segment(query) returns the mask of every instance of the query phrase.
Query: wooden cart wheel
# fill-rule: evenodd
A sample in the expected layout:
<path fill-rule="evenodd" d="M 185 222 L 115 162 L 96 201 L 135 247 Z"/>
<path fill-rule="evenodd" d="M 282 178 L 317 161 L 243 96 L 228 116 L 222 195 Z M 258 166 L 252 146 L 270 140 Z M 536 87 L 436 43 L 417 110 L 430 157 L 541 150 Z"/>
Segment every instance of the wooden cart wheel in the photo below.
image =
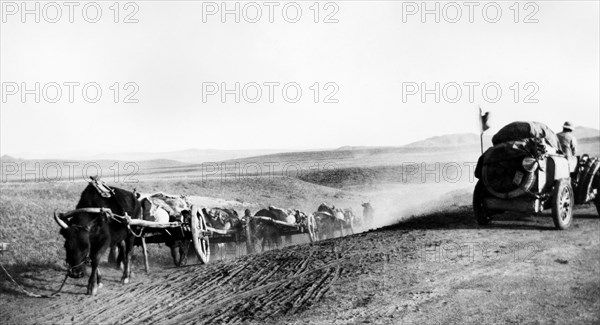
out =
<path fill-rule="evenodd" d="M 254 225 L 253 220 L 251 216 L 246 216 L 245 219 L 244 229 L 245 233 L 246 254 L 252 254 L 256 252 L 254 244 L 254 239 L 253 235 Z"/>
<path fill-rule="evenodd" d="M 313 214 L 309 214 L 307 217 L 307 229 L 310 242 L 312 243 L 316 241 L 316 222 Z"/>
<path fill-rule="evenodd" d="M 191 223 L 192 240 L 194 247 L 195 251 L 198 258 L 203 264 L 208 264 L 210 257 L 210 252 L 209 239 L 207 235 L 207 228 L 204 216 L 200 210 L 192 204 L 191 212 L 192 210 Z"/>

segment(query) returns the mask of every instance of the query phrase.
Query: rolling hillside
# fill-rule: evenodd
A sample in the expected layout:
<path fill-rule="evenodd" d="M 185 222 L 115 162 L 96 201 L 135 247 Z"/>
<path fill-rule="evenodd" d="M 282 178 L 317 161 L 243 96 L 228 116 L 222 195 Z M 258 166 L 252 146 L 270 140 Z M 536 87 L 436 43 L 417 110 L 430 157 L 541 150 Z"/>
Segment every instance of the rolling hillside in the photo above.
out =
<path fill-rule="evenodd" d="M 322 180 L 324 170 L 345 169 L 351 177 L 365 178 L 372 172 L 363 170 L 358 173 L 351 168 L 366 168 L 388 166 L 399 166 L 441 163 L 475 163 L 481 153 L 478 135 L 466 133 L 437 136 L 403 146 L 387 147 L 344 146 L 337 149 L 293 152 L 279 152 L 275 153 L 263 150 L 228 151 L 216 150 L 190 150 L 158 154 L 131 154 L 130 158 L 138 157 L 157 157 L 156 159 L 146 160 L 93 159 L 87 160 L 49 160 L 21 159 L 2 155 L 2 181 L 20 181 L 64 179 L 73 174 L 78 181 L 97 174 L 96 170 L 100 170 L 103 177 L 109 177 L 117 181 L 128 181 L 144 179 L 191 179 L 226 178 L 254 176 L 263 176 L 267 177 L 280 176 L 303 177 L 307 175 L 321 172 L 321 176 L 311 176 Z M 579 153 L 587 153 L 593 156 L 600 156 L 600 130 L 580 127 L 574 131 L 579 141 Z M 380 168 L 376 178 L 381 179 L 394 174 Z M 491 135 L 484 135 L 484 149 L 491 146 Z M 345 181 L 334 181 L 328 180 L 324 182 L 339 185 Z M 58 172 L 56 166 L 62 168 Z"/>

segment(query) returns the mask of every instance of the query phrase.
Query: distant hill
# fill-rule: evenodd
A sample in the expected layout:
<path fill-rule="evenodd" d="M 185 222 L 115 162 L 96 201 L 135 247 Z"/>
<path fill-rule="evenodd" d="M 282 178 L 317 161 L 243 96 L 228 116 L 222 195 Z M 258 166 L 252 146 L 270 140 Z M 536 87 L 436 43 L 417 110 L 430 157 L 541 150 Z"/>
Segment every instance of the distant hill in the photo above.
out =
<path fill-rule="evenodd" d="M 116 160 L 110 159 L 83 160 L 67 159 L 27 159 L 17 158 L 7 155 L 3 155 L 0 158 L 1 163 L 17 163 L 19 164 L 24 163 L 28 166 L 34 166 L 35 164 L 48 165 L 54 163 L 61 165 L 68 166 L 66 163 L 72 164 L 74 166 L 81 166 L 95 164 L 102 166 L 111 166 L 115 164 L 124 165 L 130 162 L 133 162 L 141 168 L 156 168 L 180 166 L 187 165 L 187 164 L 179 161 L 164 159 L 158 159 L 139 161 Z"/>
<path fill-rule="evenodd" d="M 28 171 L 38 163 L 42 166 L 42 173 L 46 171 L 43 167 L 51 163 L 57 162 L 64 168 L 64 162 L 77 162 L 81 168 L 91 162 L 99 164 L 105 176 L 115 174 L 115 163 L 119 168 L 119 175 L 132 173 L 132 168 L 126 169 L 126 162 L 136 162 L 137 168 L 134 174 L 161 177 L 167 174 L 171 177 L 191 177 L 195 175 L 215 174 L 214 169 L 223 162 L 228 165 L 240 163 L 242 167 L 256 170 L 256 164 L 260 165 L 263 174 L 271 168 L 278 170 L 294 170 L 300 168 L 303 172 L 312 169 L 358 167 L 439 162 L 476 162 L 481 153 L 479 134 L 469 133 L 436 136 L 405 145 L 393 147 L 355 146 L 345 146 L 330 150 L 289 151 L 269 149 L 244 150 L 191 149 L 158 153 L 141 152 L 102 154 L 80 158 L 34 159 L 4 155 L 0 159 L 4 163 L 8 162 L 25 163 Z M 600 130 L 578 126 L 574 131 L 580 143 L 580 153 L 588 153 L 592 155 L 600 155 Z M 484 139 L 484 150 L 491 145 L 491 134 L 485 134 Z M 19 173 L 13 177 L 21 177 Z M 81 170 L 75 171 L 81 175 Z"/>
<path fill-rule="evenodd" d="M 600 136 L 596 137 L 589 137 L 577 140 L 579 144 L 589 143 L 593 143 L 600 142 Z"/>
<path fill-rule="evenodd" d="M 205 162 L 217 162 L 226 160 L 284 152 L 287 150 L 267 149 L 233 150 L 203 149 L 189 149 L 185 150 L 162 152 L 132 152 L 110 153 L 101 153 L 92 155 L 80 154 L 58 153 L 50 155 L 39 155 L 28 153 L 19 154 L 17 158 L 13 156 L 3 155 L 2 160 L 10 161 L 22 159 L 29 160 L 90 161 L 103 161 L 107 160 L 116 161 L 129 161 L 133 162 L 152 161 L 157 164 L 162 160 L 167 163 L 170 161 L 179 163 L 195 164 Z"/>
<path fill-rule="evenodd" d="M 470 146 L 479 145 L 480 141 L 480 136 L 476 134 L 472 133 L 463 133 L 461 134 L 452 134 L 432 137 L 405 145 L 402 147 L 411 148 L 436 148 L 459 147 L 465 147 Z M 484 144 L 491 144 L 491 136 L 486 134 L 483 139 L 484 139 Z"/>
<path fill-rule="evenodd" d="M 132 181 L 146 174 L 150 174 L 181 167 L 188 164 L 182 162 L 165 159 L 158 159 L 143 161 L 126 161 L 103 159 L 92 160 L 50 159 L 27 159 L 15 158 L 4 154 L 0 159 L 2 166 L 0 170 L 0 176 L 1 182 L 12 181 L 42 182 L 49 181 L 76 181 L 87 180 L 89 176 L 100 176 L 104 179 L 110 181 Z"/>
<path fill-rule="evenodd" d="M 362 151 L 395 152 L 409 152 L 422 151 L 423 149 L 438 148 L 444 148 L 465 147 L 479 145 L 480 141 L 479 135 L 472 133 L 463 133 L 461 134 L 453 134 L 437 136 L 399 146 L 343 146 L 334 150 L 339 151 Z M 491 136 L 484 135 L 484 144 L 487 140 L 491 145 Z"/>
<path fill-rule="evenodd" d="M 151 160 L 164 159 L 188 163 L 216 162 L 226 160 L 282 152 L 283 150 L 266 149 L 236 150 L 201 149 L 189 149 L 185 150 L 164 152 L 139 152 L 117 153 L 104 153 L 84 158 L 88 160 L 106 159 L 126 161 L 147 161 Z"/>
<path fill-rule="evenodd" d="M 362 150 L 376 148 L 378 147 L 360 146 L 343 146 L 336 149 L 334 150 L 341 151 L 347 151 L 358 150 Z M 380 148 L 384 148 L 383 147 L 379 147 Z"/>
<path fill-rule="evenodd" d="M 7 155 L 2 155 L 0 158 L 0 162 L 18 162 L 22 160 L 22 159 L 17 158 Z"/>
<path fill-rule="evenodd" d="M 314 168 L 321 169 L 332 167 L 341 168 L 376 166 L 388 166 L 419 163 L 450 162 L 476 162 L 481 153 L 480 142 L 480 135 L 472 133 L 461 133 L 436 136 L 402 146 L 392 147 L 344 146 L 331 150 L 322 150 L 306 152 L 288 152 L 242 158 L 225 161 L 229 164 L 258 164 L 265 170 L 269 165 L 274 166 L 275 170 L 290 167 L 290 171 L 299 166 L 304 171 Z M 580 143 L 579 152 L 595 156 L 600 155 L 600 131 L 592 128 L 578 127 L 574 131 Z M 491 140 L 493 133 L 483 135 L 484 150 L 492 145 Z"/>
<path fill-rule="evenodd" d="M 600 138 L 600 130 L 591 128 L 583 127 L 576 127 L 573 131 L 577 139 L 596 138 Z"/>
<path fill-rule="evenodd" d="M 432 137 L 402 146 L 408 148 L 437 148 L 460 147 L 475 145 L 479 145 L 480 141 L 480 137 L 478 134 L 470 133 L 463 133 L 461 134 L 451 134 Z M 582 143 L 588 143 L 600 140 L 600 130 L 586 127 L 576 127 L 574 130 L 575 137 Z M 494 134 L 484 134 L 483 141 L 484 145 L 491 145 L 491 139 Z"/>

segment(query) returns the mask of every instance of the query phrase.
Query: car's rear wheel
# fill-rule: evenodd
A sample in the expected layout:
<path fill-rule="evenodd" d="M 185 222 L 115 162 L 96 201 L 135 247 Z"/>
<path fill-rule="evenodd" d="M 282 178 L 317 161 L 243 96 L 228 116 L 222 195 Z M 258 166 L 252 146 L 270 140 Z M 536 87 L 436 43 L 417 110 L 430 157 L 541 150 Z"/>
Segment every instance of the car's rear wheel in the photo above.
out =
<path fill-rule="evenodd" d="M 569 228 L 572 222 L 573 217 L 574 197 L 573 191 L 570 182 L 564 179 L 556 181 L 553 192 L 552 201 L 552 216 L 556 228 L 560 230 L 564 230 Z"/>
<path fill-rule="evenodd" d="M 482 180 L 479 180 L 476 185 L 474 190 L 473 197 L 473 209 L 476 220 L 479 225 L 486 225 L 490 223 L 492 216 L 491 211 L 487 210 L 484 203 L 485 198 L 488 193 Z"/>

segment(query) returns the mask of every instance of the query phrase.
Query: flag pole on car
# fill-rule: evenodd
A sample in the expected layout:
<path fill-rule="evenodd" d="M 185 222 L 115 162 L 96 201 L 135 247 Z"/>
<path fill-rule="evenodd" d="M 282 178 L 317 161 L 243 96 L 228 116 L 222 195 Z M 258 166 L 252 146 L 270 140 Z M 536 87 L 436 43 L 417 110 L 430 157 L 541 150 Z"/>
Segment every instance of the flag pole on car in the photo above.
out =
<path fill-rule="evenodd" d="M 489 129 L 489 125 L 487 124 L 489 116 L 489 112 L 487 112 L 483 113 L 481 108 L 482 107 L 478 106 L 479 111 L 480 131 L 480 142 L 481 152 L 483 155 L 483 135 L 486 130 Z"/>

